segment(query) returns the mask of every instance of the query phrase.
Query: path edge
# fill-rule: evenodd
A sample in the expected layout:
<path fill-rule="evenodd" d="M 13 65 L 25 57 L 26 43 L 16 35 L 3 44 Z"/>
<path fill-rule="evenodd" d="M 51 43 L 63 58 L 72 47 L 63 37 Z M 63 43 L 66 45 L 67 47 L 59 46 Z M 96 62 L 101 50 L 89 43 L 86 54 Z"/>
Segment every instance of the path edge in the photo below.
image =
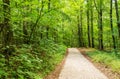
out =
<path fill-rule="evenodd" d="M 58 79 L 61 72 L 63 68 L 67 57 L 69 52 L 68 51 L 69 47 L 68 49 L 67 47 L 65 55 L 60 63 L 56 66 L 54 70 L 44 78 L 42 79 Z"/>

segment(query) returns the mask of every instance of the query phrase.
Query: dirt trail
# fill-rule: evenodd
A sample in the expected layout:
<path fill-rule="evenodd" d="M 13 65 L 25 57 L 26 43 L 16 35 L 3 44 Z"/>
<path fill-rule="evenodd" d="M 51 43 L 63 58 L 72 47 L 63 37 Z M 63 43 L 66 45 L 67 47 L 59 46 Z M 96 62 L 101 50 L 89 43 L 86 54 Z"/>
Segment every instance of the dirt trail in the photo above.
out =
<path fill-rule="evenodd" d="M 59 79 L 109 79 L 101 72 L 90 62 L 75 48 L 69 48 L 68 51 L 69 53 L 66 59 L 65 65 L 64 66 L 59 76 Z"/>

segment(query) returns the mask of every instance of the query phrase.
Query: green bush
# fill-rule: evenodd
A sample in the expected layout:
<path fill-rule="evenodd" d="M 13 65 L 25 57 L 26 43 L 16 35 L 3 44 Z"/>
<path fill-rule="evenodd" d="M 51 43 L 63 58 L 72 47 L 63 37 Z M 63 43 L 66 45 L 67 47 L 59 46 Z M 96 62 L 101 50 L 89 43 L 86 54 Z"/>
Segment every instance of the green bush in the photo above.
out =
<path fill-rule="evenodd" d="M 39 48 L 43 50 L 41 51 L 45 53 L 41 54 L 44 56 L 41 56 L 43 60 L 42 67 L 41 73 L 42 72 L 43 72 L 43 76 L 44 76 L 53 70 L 54 70 L 55 66 L 59 63 L 61 63 L 59 62 L 63 59 L 64 53 L 65 55 L 66 46 L 65 46 L 61 44 L 57 44 L 51 40 L 41 40 L 40 45 L 42 46 Z"/>
<path fill-rule="evenodd" d="M 4 55 L 2 54 L 0 54 L 0 79 L 41 79 L 48 74 L 53 70 L 54 70 L 55 66 L 62 60 L 65 53 L 66 47 L 66 46 L 60 44 L 56 44 L 51 40 L 42 40 L 40 43 L 40 44 L 27 45 L 25 44 L 18 47 L 20 48 L 16 47 L 15 46 L 16 51 L 12 53 L 9 57 L 9 61 L 10 62 L 6 63 L 7 60 L 6 60 Z"/>

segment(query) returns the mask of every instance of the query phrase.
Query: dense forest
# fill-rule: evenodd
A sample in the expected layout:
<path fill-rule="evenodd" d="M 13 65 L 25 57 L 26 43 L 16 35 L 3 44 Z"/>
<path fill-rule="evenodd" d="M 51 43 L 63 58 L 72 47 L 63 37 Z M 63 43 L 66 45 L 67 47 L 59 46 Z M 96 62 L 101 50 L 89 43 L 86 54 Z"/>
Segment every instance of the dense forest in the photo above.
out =
<path fill-rule="evenodd" d="M 0 78 L 3 79 L 38 79 L 43 77 L 51 71 L 52 71 L 57 64 L 61 61 L 65 54 L 66 48 L 71 47 L 86 47 L 95 48 L 101 50 L 114 51 L 117 56 L 119 56 L 120 40 L 120 0 L 11 0 L 0 0 Z"/>

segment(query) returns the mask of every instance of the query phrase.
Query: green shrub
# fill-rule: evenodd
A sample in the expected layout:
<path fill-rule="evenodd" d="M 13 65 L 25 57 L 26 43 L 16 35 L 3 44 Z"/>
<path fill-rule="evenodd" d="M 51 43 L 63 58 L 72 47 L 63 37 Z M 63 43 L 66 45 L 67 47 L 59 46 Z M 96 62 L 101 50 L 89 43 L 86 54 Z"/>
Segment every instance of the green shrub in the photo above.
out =
<path fill-rule="evenodd" d="M 56 44 L 51 40 L 42 40 L 40 44 L 26 45 L 25 44 L 20 46 L 18 47 L 20 48 L 15 47 L 16 51 L 12 53 L 9 57 L 9 62 L 7 65 L 5 62 L 6 60 L 4 55 L 0 54 L 0 79 L 42 79 L 42 77 L 46 76 L 48 74 L 53 70 L 54 70 L 55 66 L 62 60 L 65 53 L 66 47 L 66 46 L 60 44 Z"/>
<path fill-rule="evenodd" d="M 41 48 L 43 53 L 44 52 L 41 57 L 43 59 L 42 68 L 41 72 L 43 72 L 43 76 L 44 76 L 53 70 L 54 70 L 55 66 L 59 63 L 60 63 L 61 59 L 62 60 L 66 50 L 66 46 L 65 46 L 61 44 L 57 44 L 51 40 L 45 40 L 45 43 L 44 40 L 41 40 L 40 46 L 41 44 L 40 50 Z"/>

